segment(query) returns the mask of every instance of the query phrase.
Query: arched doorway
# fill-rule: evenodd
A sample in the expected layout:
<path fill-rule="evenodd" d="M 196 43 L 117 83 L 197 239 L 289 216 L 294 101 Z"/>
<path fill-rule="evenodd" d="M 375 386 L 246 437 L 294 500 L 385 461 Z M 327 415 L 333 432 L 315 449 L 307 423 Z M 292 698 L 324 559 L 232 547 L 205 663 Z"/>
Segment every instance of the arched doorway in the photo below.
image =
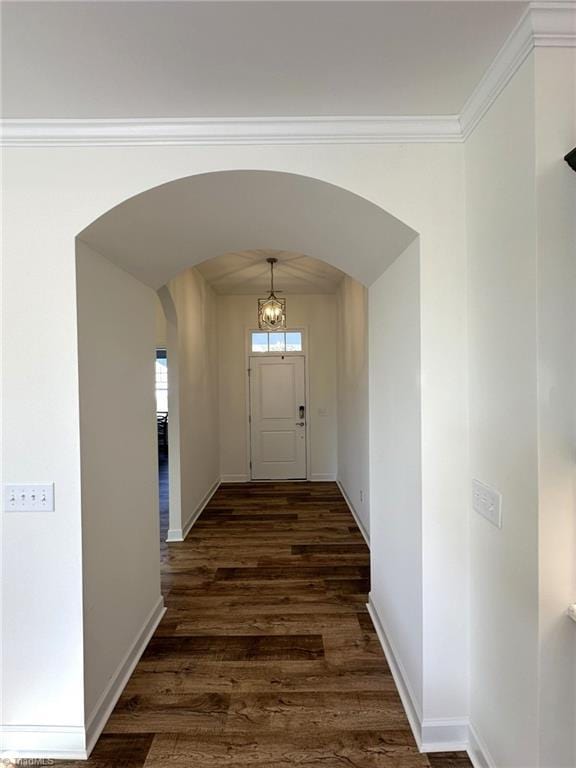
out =
<path fill-rule="evenodd" d="M 143 644 L 161 614 L 162 604 L 159 596 L 157 547 L 154 538 L 157 499 L 153 465 L 153 442 L 141 414 L 152 405 L 145 361 L 151 360 L 153 291 L 159 290 L 165 308 L 173 312 L 164 285 L 186 268 L 233 250 L 275 247 L 304 253 L 337 267 L 365 285 L 371 287 L 370 325 L 378 330 L 371 344 L 373 361 L 370 387 L 377 396 L 371 403 L 370 451 L 378 465 L 372 491 L 372 508 L 384 508 L 386 494 L 391 492 L 408 522 L 399 532 L 393 516 L 383 524 L 378 515 L 373 535 L 395 543 L 383 558 L 378 545 L 372 560 L 377 606 L 395 600 L 387 572 L 400 565 L 393 552 L 404 547 L 413 576 L 403 586 L 410 608 L 391 631 L 407 638 L 407 663 L 414 678 L 420 679 L 422 660 L 418 652 L 422 618 L 420 523 L 421 519 L 419 357 L 419 245 L 417 233 L 379 207 L 350 192 L 315 179 L 271 171 L 227 171 L 183 178 L 139 194 L 104 214 L 78 235 L 77 246 L 81 431 L 84 486 L 84 592 L 92 611 L 85 616 L 85 664 L 89 734 L 93 738 L 104 715 L 98 680 L 114 678 L 114 662 L 123 652 L 126 636 L 139 638 Z M 97 370 L 105 350 L 111 350 L 124 375 L 113 391 L 107 388 Z M 392 398 L 397 397 L 408 430 L 390 417 Z M 180 508 L 197 505 L 198 499 L 190 500 L 180 479 L 170 484 L 181 488 Z M 122 535 L 114 540 L 106 534 L 122 509 Z M 116 445 L 110 443 L 107 422 L 111 417 L 121 438 Z M 141 586 L 136 600 L 132 595 L 135 578 Z M 103 633 L 99 628 L 114 625 L 119 631 Z M 171 332 L 177 336 L 177 319 L 171 318 Z M 396 263 L 390 280 L 381 278 Z M 100 502 L 102 486 L 107 489 L 106 502 Z M 183 469 L 175 462 L 174 476 Z M 138 538 L 129 535 L 138 526 Z"/>

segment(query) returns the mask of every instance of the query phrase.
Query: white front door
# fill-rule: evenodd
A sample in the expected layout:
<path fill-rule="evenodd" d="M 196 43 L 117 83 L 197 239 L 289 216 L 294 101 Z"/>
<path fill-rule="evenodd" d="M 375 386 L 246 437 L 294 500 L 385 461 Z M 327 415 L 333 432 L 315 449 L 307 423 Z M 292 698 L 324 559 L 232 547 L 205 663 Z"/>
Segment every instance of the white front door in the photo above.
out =
<path fill-rule="evenodd" d="M 306 412 L 305 389 L 305 357 L 295 356 L 250 357 L 251 478 L 257 480 L 306 479 Z"/>

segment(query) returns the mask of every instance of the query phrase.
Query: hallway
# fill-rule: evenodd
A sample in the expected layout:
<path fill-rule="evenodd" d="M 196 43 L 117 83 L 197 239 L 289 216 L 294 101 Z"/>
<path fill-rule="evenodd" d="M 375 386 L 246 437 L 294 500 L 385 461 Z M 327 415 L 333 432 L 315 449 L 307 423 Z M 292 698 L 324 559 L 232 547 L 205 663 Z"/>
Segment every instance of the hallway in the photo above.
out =
<path fill-rule="evenodd" d="M 328 768 L 343 766 L 401 768 L 462 768 L 470 765 L 466 754 L 423 756 L 417 750 L 398 695 L 365 606 L 369 589 L 369 551 L 335 483 L 223 484 L 182 544 L 162 544 L 162 580 L 167 612 L 120 699 L 89 761 L 58 764 L 108 768 L 188 768 L 321 766 Z"/>

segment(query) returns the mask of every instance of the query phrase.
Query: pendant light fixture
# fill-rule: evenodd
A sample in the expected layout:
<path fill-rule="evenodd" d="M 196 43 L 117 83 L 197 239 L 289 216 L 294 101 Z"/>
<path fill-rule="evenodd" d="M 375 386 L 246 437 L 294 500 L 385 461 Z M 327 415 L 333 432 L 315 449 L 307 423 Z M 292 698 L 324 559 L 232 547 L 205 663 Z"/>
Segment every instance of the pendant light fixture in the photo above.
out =
<path fill-rule="evenodd" d="M 268 258 L 267 261 L 270 265 L 271 273 L 271 284 L 269 296 L 265 299 L 258 299 L 258 325 L 260 329 L 270 330 L 274 330 L 286 328 L 286 300 L 276 297 L 274 290 L 274 265 L 279 261 L 275 258 Z"/>

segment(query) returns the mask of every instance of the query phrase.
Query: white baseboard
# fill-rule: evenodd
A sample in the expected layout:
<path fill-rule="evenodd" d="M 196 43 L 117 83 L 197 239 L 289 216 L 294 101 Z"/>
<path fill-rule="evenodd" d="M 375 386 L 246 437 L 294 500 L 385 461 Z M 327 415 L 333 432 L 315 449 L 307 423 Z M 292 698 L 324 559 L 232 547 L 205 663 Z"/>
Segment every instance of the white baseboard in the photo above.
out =
<path fill-rule="evenodd" d="M 221 477 L 221 483 L 242 483 L 251 481 L 251 477 L 247 474 L 223 474 Z M 334 473 L 317 473 L 315 474 L 311 474 L 308 479 L 311 482 L 335 482 L 337 478 Z M 280 482 L 272 479 L 268 481 L 256 481 L 259 482 Z M 301 481 L 305 483 L 305 480 Z"/>
<path fill-rule="evenodd" d="M 467 751 L 474 768 L 496 768 L 496 764 L 489 752 L 486 746 L 479 736 L 471 722 L 469 728 L 469 742 Z"/>
<path fill-rule="evenodd" d="M 242 483 L 250 481 L 250 476 L 244 472 L 243 474 L 225 474 L 221 476 L 221 483 Z"/>
<path fill-rule="evenodd" d="M 422 742 L 421 735 L 421 712 L 402 665 L 392 646 L 381 619 L 370 595 L 367 608 L 374 625 L 377 635 L 389 666 L 403 705 L 412 731 L 418 747 L 421 751 Z"/>
<path fill-rule="evenodd" d="M 95 745 L 117 701 L 126 685 L 128 680 L 162 618 L 166 610 L 162 595 L 157 602 L 144 623 L 134 642 L 122 661 L 87 719 L 86 732 L 86 755 L 88 756 Z"/>
<path fill-rule="evenodd" d="M 426 753 L 439 752 L 451 752 L 466 751 L 469 743 L 468 737 L 469 733 L 469 722 L 467 718 L 440 718 L 438 719 L 423 719 L 421 726 L 421 751 Z"/>
<path fill-rule="evenodd" d="M 85 730 L 82 726 L 56 727 L 28 726 L 12 725 L 14 726 L 0 726 L 0 761 L 2 765 L 4 758 L 28 759 L 37 760 L 55 759 L 70 760 L 86 759 L 88 755 L 86 747 Z"/>
<path fill-rule="evenodd" d="M 183 542 L 193 526 L 196 521 L 209 502 L 221 483 L 221 479 L 217 478 L 214 482 L 181 529 L 169 529 L 166 540 L 168 542 Z"/>
<path fill-rule="evenodd" d="M 362 534 L 369 548 L 370 546 L 370 539 L 369 534 L 360 518 L 346 492 L 344 487 L 339 479 L 336 479 L 337 484 L 348 506 L 350 511 L 354 518 L 356 523 Z"/>
<path fill-rule="evenodd" d="M 418 747 L 421 752 L 427 753 L 438 752 L 467 751 L 469 744 L 469 721 L 467 717 L 457 718 L 423 719 L 420 707 L 416 699 L 404 668 L 397 653 L 392 644 L 383 622 L 370 596 L 367 607 L 399 693 L 412 731 Z M 492 768 L 494 767 L 481 765 L 476 768 Z"/>
<path fill-rule="evenodd" d="M 88 718 L 86 728 L 79 726 L 35 726 L 13 725 L 0 727 L 0 758 L 25 758 L 42 760 L 80 760 L 88 758 L 129 678 L 165 612 L 163 600 L 161 596 L 144 623 L 134 642 L 119 665 Z"/>

